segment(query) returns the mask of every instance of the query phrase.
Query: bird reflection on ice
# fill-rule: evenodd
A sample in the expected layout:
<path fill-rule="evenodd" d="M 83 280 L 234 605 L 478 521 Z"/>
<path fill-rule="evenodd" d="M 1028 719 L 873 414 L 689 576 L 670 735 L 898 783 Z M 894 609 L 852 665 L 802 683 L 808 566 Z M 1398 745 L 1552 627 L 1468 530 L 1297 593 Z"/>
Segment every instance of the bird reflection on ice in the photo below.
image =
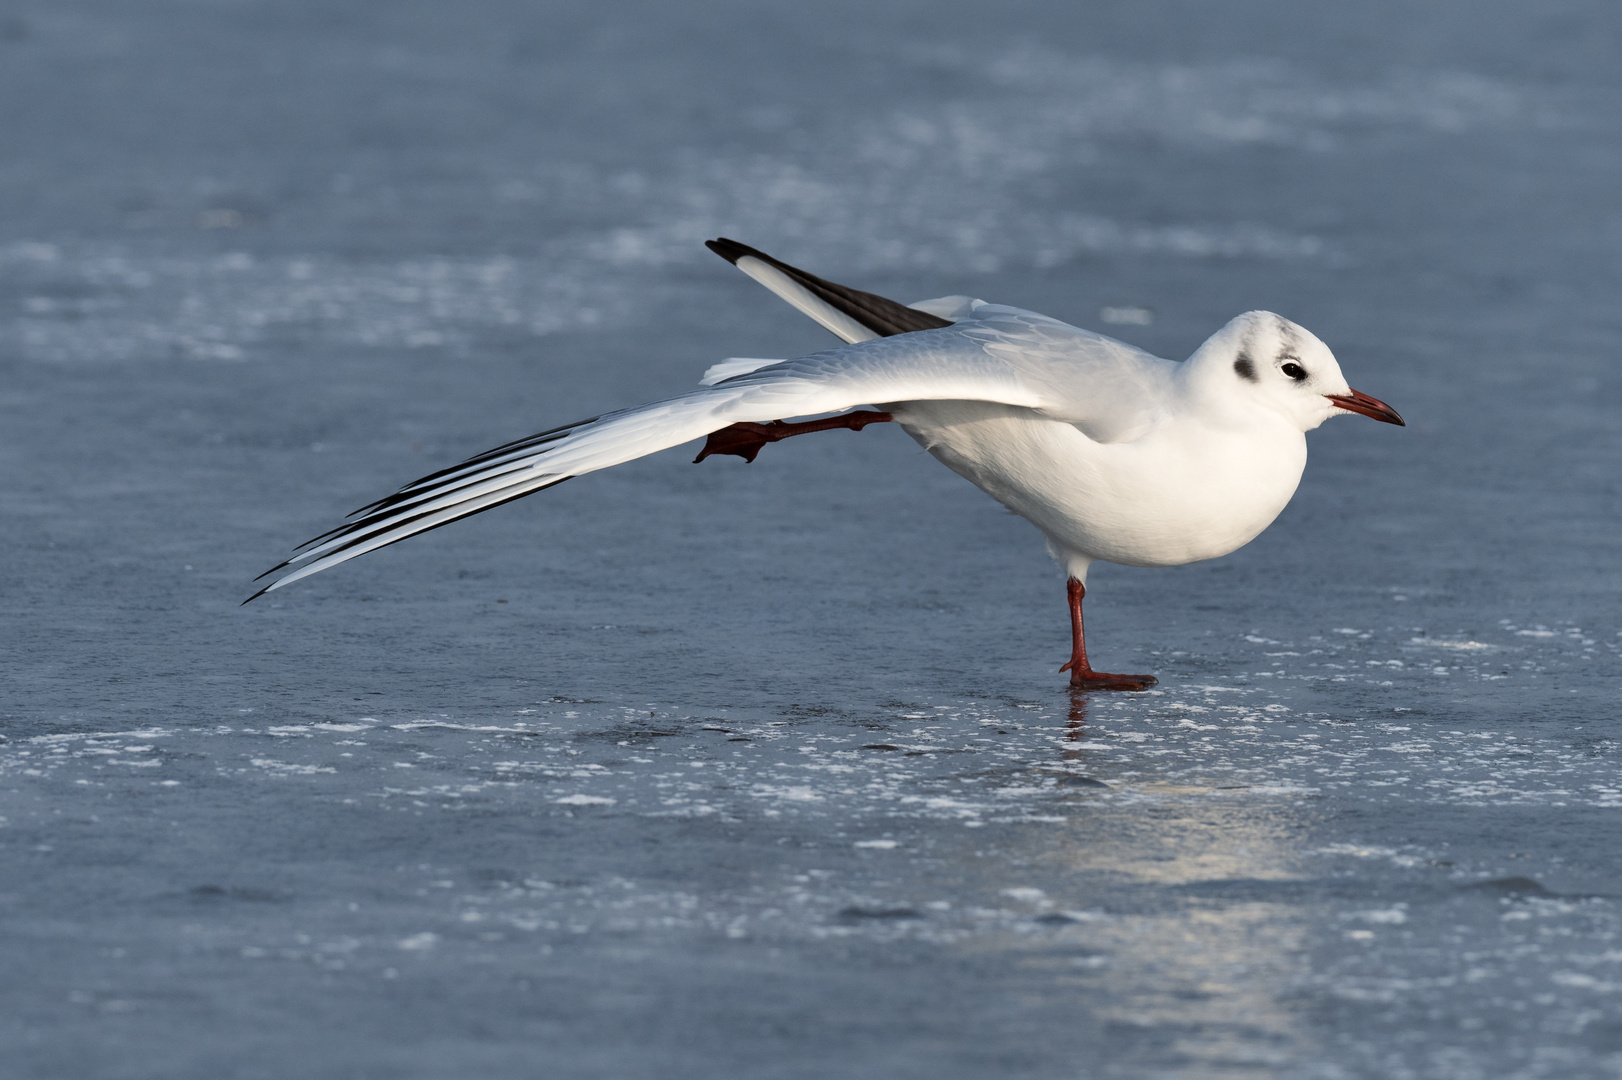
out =
<path fill-rule="evenodd" d="M 1129 784 L 1110 785 L 1117 796 L 1103 801 L 1078 788 L 1066 827 L 1021 834 L 1033 850 L 1004 852 L 1012 863 L 1030 860 L 1042 866 L 1045 889 L 1036 905 L 1048 909 L 1047 922 L 1059 925 L 1054 940 L 1032 949 L 1024 964 L 1059 975 L 1066 966 L 1074 972 L 1078 945 L 1091 951 L 1086 965 L 1108 968 L 1101 982 L 1084 980 L 1090 990 L 1104 990 L 1104 1003 L 1086 993 L 1086 1003 L 1102 1021 L 1130 1029 L 1158 1049 L 1167 1076 L 1209 1076 L 1211 1071 L 1276 1066 L 1307 1054 L 1311 1037 L 1290 1000 L 1307 975 L 1310 928 L 1302 906 L 1285 898 L 1261 899 L 1298 875 L 1305 824 L 1297 806 L 1285 802 L 1244 798 L 1241 789 L 1146 776 Z M 1108 762 L 1110 750 L 1090 748 L 1088 695 L 1071 695 L 1058 755 L 1072 777 Z"/>
<path fill-rule="evenodd" d="M 1072 689 L 1069 694 L 1070 703 L 1066 721 L 1066 739 L 1071 742 L 1080 742 L 1085 736 L 1085 727 L 1087 716 L 1087 705 L 1088 693 L 1083 690 Z M 1067 761 L 1080 760 L 1083 756 L 1078 747 L 1064 751 L 1062 758 Z"/>

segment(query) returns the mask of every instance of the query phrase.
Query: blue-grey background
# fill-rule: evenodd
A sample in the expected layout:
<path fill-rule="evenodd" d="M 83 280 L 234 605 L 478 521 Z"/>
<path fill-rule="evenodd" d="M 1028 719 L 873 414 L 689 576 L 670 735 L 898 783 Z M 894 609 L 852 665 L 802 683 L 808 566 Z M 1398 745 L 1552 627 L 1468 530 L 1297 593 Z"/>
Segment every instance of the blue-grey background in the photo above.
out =
<path fill-rule="evenodd" d="M 1622 1073 L 1622 733 L 1618 541 L 1622 15 L 1608 2 L 683 3 L 5 0 L 0 23 L 0 1073 L 31 1078 L 1592 1077 Z M 723 356 L 795 356 L 832 340 L 701 247 L 713 235 L 737 237 L 829 278 L 908 300 L 958 291 L 1039 310 L 1179 358 L 1240 310 L 1276 309 L 1328 341 L 1355 386 L 1400 408 L 1406 431 L 1345 417 L 1315 434 L 1303 488 L 1272 530 L 1228 559 L 1172 570 L 1094 569 L 1088 620 L 1100 667 L 1160 673 L 1155 693 L 1071 700 L 1056 669 L 1068 653 L 1062 582 L 1034 532 L 885 427 L 770 446 L 754 466 L 677 451 L 615 469 L 376 554 L 240 609 L 251 577 L 347 511 L 424 472 L 528 432 L 681 390 Z"/>

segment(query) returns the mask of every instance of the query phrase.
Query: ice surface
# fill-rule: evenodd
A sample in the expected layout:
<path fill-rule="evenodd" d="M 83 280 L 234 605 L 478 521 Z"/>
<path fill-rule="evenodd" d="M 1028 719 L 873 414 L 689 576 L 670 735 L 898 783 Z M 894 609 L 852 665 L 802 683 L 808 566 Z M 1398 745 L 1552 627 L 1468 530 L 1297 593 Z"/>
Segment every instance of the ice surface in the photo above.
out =
<path fill-rule="evenodd" d="M 0 1073 L 31 1077 L 1368 1077 L 1614 1077 L 1622 1064 L 1622 617 L 1617 271 L 1618 14 L 1608 5 L 1019 4 L 850 6 L 289 3 L 12 5 L 1 17 L 0 450 L 5 635 L 0 640 Z M 728 234 L 830 278 L 902 299 L 966 292 L 1044 311 L 1179 358 L 1239 310 L 1278 309 L 1328 341 L 1354 384 L 1404 411 L 1406 431 L 1343 418 L 1314 434 L 1304 487 L 1276 526 L 1231 558 L 1175 570 L 1094 569 L 1088 622 L 1099 663 L 1161 676 L 1153 693 L 1071 699 L 1056 668 L 1069 653 L 1061 582 L 1034 532 L 884 427 L 773 446 L 753 465 L 673 453 L 588 478 L 236 606 L 285 549 L 404 481 L 515 436 L 686 389 L 723 356 L 795 356 L 832 340 L 702 248 Z"/>

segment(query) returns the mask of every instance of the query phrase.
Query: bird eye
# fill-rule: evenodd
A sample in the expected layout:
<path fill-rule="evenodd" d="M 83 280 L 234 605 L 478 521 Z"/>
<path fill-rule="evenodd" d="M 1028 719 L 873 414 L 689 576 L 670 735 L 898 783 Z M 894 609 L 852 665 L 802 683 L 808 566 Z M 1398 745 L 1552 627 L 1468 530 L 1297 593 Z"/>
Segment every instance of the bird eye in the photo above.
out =
<path fill-rule="evenodd" d="M 1307 377 L 1307 373 L 1301 365 L 1290 361 L 1282 366 L 1281 371 L 1287 376 L 1296 381 L 1304 381 Z"/>

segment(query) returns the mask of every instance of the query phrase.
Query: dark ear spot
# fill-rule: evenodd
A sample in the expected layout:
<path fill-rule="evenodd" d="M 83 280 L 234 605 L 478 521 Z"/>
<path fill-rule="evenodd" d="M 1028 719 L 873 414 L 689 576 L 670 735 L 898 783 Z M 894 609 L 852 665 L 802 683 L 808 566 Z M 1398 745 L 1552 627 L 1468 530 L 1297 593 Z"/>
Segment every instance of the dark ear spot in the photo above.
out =
<path fill-rule="evenodd" d="M 1258 381 L 1255 366 L 1253 361 L 1247 352 L 1241 352 L 1239 356 L 1234 363 L 1233 368 L 1240 377 L 1248 381 L 1254 382 Z"/>

